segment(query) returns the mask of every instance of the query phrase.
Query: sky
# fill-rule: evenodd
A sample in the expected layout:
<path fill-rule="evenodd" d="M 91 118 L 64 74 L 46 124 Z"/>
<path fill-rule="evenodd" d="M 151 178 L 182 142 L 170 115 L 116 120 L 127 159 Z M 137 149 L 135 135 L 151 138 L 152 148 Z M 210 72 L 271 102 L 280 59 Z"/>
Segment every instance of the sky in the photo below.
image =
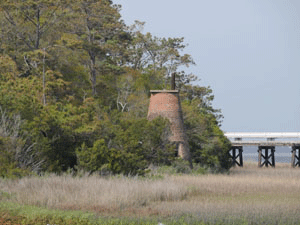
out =
<path fill-rule="evenodd" d="M 199 78 L 198 85 L 211 87 L 215 96 L 213 103 L 214 108 L 221 109 L 224 117 L 221 128 L 225 132 L 300 132 L 300 0 L 294 0 L 157 0 L 113 0 L 114 4 L 122 4 L 121 16 L 127 25 L 133 24 L 135 20 L 146 22 L 144 32 L 149 32 L 158 37 L 184 37 L 185 43 L 189 45 L 184 52 L 192 56 L 196 65 L 185 69 L 187 73 L 193 73 Z"/>

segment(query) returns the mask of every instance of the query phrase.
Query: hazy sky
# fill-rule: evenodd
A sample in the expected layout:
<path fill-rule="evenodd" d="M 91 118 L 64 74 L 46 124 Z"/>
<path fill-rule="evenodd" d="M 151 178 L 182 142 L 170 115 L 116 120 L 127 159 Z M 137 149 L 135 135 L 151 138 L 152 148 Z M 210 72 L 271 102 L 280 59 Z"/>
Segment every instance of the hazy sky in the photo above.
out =
<path fill-rule="evenodd" d="M 126 24 L 130 25 L 135 20 L 146 22 L 144 31 L 159 37 L 184 37 L 188 46 L 185 52 L 192 55 L 196 65 L 186 70 L 198 76 L 200 80 L 199 85 L 211 86 L 215 95 L 214 108 L 221 108 L 224 118 L 222 128 L 225 132 L 240 131 L 272 131 L 276 132 L 291 131 L 300 131 L 300 0 L 162 0 L 114 0 L 114 3 L 123 5 L 121 13 Z"/>

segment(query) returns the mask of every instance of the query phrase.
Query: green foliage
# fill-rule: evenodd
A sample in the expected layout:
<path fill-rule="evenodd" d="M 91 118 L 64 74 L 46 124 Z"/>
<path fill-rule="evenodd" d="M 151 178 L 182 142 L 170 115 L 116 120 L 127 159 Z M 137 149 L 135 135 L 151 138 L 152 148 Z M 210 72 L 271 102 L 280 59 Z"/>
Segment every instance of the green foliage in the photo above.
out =
<path fill-rule="evenodd" d="M 200 175 L 205 174 L 209 172 L 207 168 L 204 167 L 198 163 L 194 163 L 193 165 L 193 169 L 191 169 L 190 164 L 190 163 L 180 158 L 175 158 L 177 159 L 173 160 L 171 165 L 157 166 L 159 167 L 153 168 L 153 171 L 147 176 L 150 177 L 162 177 L 167 174 L 168 175 L 180 175 L 185 174 Z"/>
<path fill-rule="evenodd" d="M 207 94 L 209 91 L 203 89 L 204 95 L 202 91 L 201 97 L 194 96 L 191 101 L 184 92 L 182 105 L 184 116 L 184 121 L 185 125 L 191 152 L 192 156 L 193 162 L 198 163 L 209 168 L 213 170 L 218 171 L 228 170 L 231 166 L 231 159 L 228 153 L 231 147 L 230 141 L 225 137 L 222 131 L 219 126 L 218 115 L 213 114 L 212 108 L 206 107 L 203 103 Z"/>
<path fill-rule="evenodd" d="M 175 144 L 169 142 L 170 131 L 168 121 L 161 118 L 150 121 L 146 120 L 150 89 L 160 89 L 169 88 L 170 73 L 177 72 L 177 86 L 181 93 L 186 128 L 194 163 L 219 170 L 229 169 L 230 163 L 227 154 L 229 143 L 220 129 L 221 113 L 212 107 L 213 96 L 210 88 L 196 86 L 191 84 L 196 76 L 177 71 L 184 66 L 194 65 L 192 57 L 182 53 L 186 45 L 183 38 L 160 38 L 148 33 L 142 33 L 143 23 L 137 22 L 130 27 L 125 26 L 120 14 L 120 7 L 107 0 L 98 1 L 94 0 L 85 1 L 79 0 L 64 1 L 44 0 L 17 1 L 1 1 L 0 6 L 0 106 L 8 123 L 3 123 L 2 129 L 8 131 L 16 115 L 21 122 L 17 128 L 18 135 L 0 133 L 1 145 L 5 150 L 0 154 L 2 176 L 14 176 L 8 174 L 21 174 L 26 171 L 59 173 L 77 168 L 93 173 L 145 174 L 149 165 L 162 166 L 175 164 Z"/>
<path fill-rule="evenodd" d="M 98 139 L 93 143 L 92 147 L 88 147 L 86 143 L 84 143 L 78 148 L 76 152 L 78 160 L 78 165 L 79 169 L 84 169 L 91 172 L 98 172 L 101 174 L 105 174 L 110 172 L 114 174 L 118 173 L 135 175 L 136 174 L 145 174 L 149 164 L 170 164 L 174 158 L 175 154 L 174 145 L 170 143 L 167 139 L 169 131 L 168 122 L 164 119 L 158 118 L 152 121 L 147 121 L 146 119 L 130 120 L 121 121 L 120 125 L 116 126 L 110 125 L 110 135 L 105 134 L 103 139 Z"/>
<path fill-rule="evenodd" d="M 100 95 L 102 94 L 101 90 L 112 85 L 111 82 L 111 78 L 118 74 L 120 69 L 116 62 L 124 60 L 118 56 L 124 51 L 124 46 L 127 42 L 127 37 L 124 30 L 125 26 L 121 20 L 120 21 L 119 7 L 112 4 L 112 2 L 107 0 L 97 1 L 85 1 L 75 0 L 70 6 L 70 12 L 67 16 L 67 29 L 68 37 L 60 41 L 64 46 L 67 46 L 73 49 L 79 54 L 83 56 L 85 60 L 80 62 L 88 68 L 89 78 L 93 96 Z"/>
<path fill-rule="evenodd" d="M 105 170 L 109 169 L 109 170 L 114 166 L 110 164 L 109 165 L 109 160 L 114 160 L 118 158 L 118 157 L 119 156 L 114 154 L 114 149 L 112 150 L 113 152 L 109 151 L 108 147 L 107 147 L 104 139 L 94 141 L 94 145 L 90 148 L 88 148 L 84 142 L 76 151 L 78 160 L 79 160 L 78 166 L 83 168 L 88 171 L 92 173 L 96 171 L 100 171 L 102 175 L 103 172 L 108 172 Z M 111 157 L 114 156 L 114 158 Z"/>

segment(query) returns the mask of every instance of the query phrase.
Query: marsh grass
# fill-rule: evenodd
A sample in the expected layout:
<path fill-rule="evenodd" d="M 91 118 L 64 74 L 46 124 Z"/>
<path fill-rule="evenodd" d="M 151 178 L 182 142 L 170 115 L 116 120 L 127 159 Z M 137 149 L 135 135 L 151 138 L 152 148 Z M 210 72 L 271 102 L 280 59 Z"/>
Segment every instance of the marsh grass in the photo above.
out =
<path fill-rule="evenodd" d="M 75 177 L 68 175 L 60 176 L 52 175 L 44 177 L 28 177 L 16 180 L 1 180 L 0 185 L 0 201 L 7 201 L 23 205 L 32 205 L 49 209 L 89 211 L 101 216 L 106 216 L 118 218 L 123 216 L 140 218 L 153 217 L 174 220 L 184 218 L 192 224 L 196 221 L 214 224 L 230 224 L 234 223 L 243 224 L 298 224 L 300 220 L 300 168 L 290 168 L 289 164 L 277 164 L 275 168 L 258 168 L 256 163 L 246 163 L 244 168 L 233 168 L 229 174 L 219 174 L 191 175 L 184 174 L 176 175 L 160 174 L 156 171 L 154 175 L 148 178 L 116 176 L 108 177 L 91 176 Z"/>

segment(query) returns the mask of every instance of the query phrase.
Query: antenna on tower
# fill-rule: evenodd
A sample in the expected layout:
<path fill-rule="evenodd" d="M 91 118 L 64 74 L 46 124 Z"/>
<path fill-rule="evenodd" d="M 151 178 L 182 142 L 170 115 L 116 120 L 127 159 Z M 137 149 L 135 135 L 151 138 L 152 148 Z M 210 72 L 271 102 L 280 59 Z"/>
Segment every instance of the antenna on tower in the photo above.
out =
<path fill-rule="evenodd" d="M 174 73 L 176 72 L 172 73 L 171 78 L 171 90 L 175 90 L 176 88 L 175 77 L 176 73 Z"/>

